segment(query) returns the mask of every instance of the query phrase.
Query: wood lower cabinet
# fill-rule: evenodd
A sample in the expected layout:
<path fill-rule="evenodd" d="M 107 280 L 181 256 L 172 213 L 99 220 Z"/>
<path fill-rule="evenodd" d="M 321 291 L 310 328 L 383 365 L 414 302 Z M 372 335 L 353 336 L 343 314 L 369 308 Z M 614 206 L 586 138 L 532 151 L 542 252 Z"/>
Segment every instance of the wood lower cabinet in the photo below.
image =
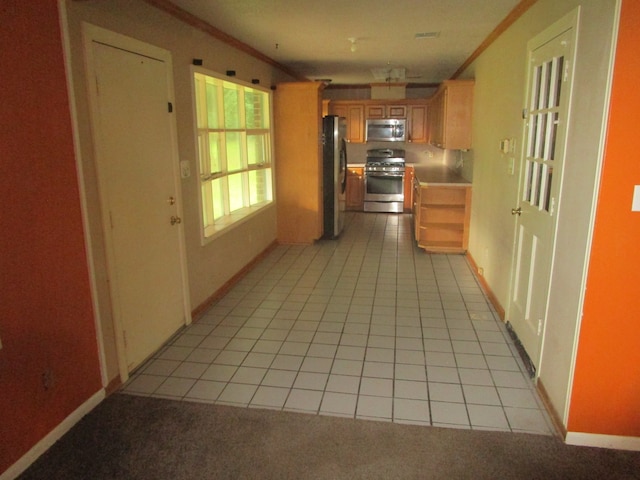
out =
<path fill-rule="evenodd" d="M 429 252 L 444 253 L 465 253 L 468 247 L 471 192 L 471 186 L 422 185 L 415 179 L 413 207 L 415 235 L 418 246 Z"/>
<path fill-rule="evenodd" d="M 414 172 L 414 168 L 412 165 L 408 165 L 405 167 L 404 186 L 404 212 L 411 212 L 413 203 L 413 192 Z"/>
<path fill-rule="evenodd" d="M 356 211 L 364 211 L 364 169 L 361 167 L 350 167 L 347 169 L 346 188 L 346 209 Z"/>

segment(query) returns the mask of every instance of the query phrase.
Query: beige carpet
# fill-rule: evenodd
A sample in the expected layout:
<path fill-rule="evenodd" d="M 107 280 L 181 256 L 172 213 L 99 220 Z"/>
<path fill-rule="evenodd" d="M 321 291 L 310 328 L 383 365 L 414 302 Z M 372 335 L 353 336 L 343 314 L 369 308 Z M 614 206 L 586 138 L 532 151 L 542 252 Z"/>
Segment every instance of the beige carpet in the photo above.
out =
<path fill-rule="evenodd" d="M 274 411 L 201 404 L 115 394 L 109 398 L 80 422 L 19 478 L 24 479 L 282 479 L 640 479 L 640 453 L 568 446 L 556 438 L 548 436 L 414 426 Z"/>

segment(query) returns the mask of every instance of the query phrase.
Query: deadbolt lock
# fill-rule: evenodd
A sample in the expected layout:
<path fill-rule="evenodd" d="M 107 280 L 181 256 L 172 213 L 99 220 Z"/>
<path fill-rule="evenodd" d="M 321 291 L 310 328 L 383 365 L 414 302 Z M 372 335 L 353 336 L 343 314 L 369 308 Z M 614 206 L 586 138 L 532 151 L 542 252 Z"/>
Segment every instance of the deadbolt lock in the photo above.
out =
<path fill-rule="evenodd" d="M 169 205 L 173 205 L 177 202 L 176 201 L 175 197 L 171 196 L 169 197 L 168 197 L 167 201 Z"/>

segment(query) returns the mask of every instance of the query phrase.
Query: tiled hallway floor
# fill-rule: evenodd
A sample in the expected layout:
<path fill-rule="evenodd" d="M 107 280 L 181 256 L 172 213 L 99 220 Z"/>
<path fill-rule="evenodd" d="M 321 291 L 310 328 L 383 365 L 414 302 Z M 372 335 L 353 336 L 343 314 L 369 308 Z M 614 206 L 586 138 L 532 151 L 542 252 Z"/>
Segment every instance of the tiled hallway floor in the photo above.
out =
<path fill-rule="evenodd" d="M 137 371 L 122 390 L 127 393 L 249 407 L 278 409 L 366 419 L 459 428 L 513 431 L 552 434 L 551 423 L 508 334 L 476 280 L 463 255 L 429 255 L 414 246 L 410 215 L 349 213 L 345 230 L 337 241 L 321 241 L 312 246 L 279 246 L 194 324 L 184 329 Z"/>

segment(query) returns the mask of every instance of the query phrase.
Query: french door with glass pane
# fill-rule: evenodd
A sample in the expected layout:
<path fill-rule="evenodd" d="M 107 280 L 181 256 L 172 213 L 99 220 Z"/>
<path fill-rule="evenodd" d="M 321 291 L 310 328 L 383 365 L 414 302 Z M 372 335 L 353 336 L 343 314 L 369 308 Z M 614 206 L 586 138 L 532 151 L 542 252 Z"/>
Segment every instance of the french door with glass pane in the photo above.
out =
<path fill-rule="evenodd" d="M 543 337 L 550 282 L 550 276 L 559 203 L 571 91 L 575 27 L 560 24 L 551 27 L 529 42 L 529 55 L 526 118 L 519 204 L 511 212 L 517 216 L 516 233 L 516 246 L 513 273 L 512 293 L 507 318 L 528 354 L 533 370 L 537 369 L 541 358 Z"/>

